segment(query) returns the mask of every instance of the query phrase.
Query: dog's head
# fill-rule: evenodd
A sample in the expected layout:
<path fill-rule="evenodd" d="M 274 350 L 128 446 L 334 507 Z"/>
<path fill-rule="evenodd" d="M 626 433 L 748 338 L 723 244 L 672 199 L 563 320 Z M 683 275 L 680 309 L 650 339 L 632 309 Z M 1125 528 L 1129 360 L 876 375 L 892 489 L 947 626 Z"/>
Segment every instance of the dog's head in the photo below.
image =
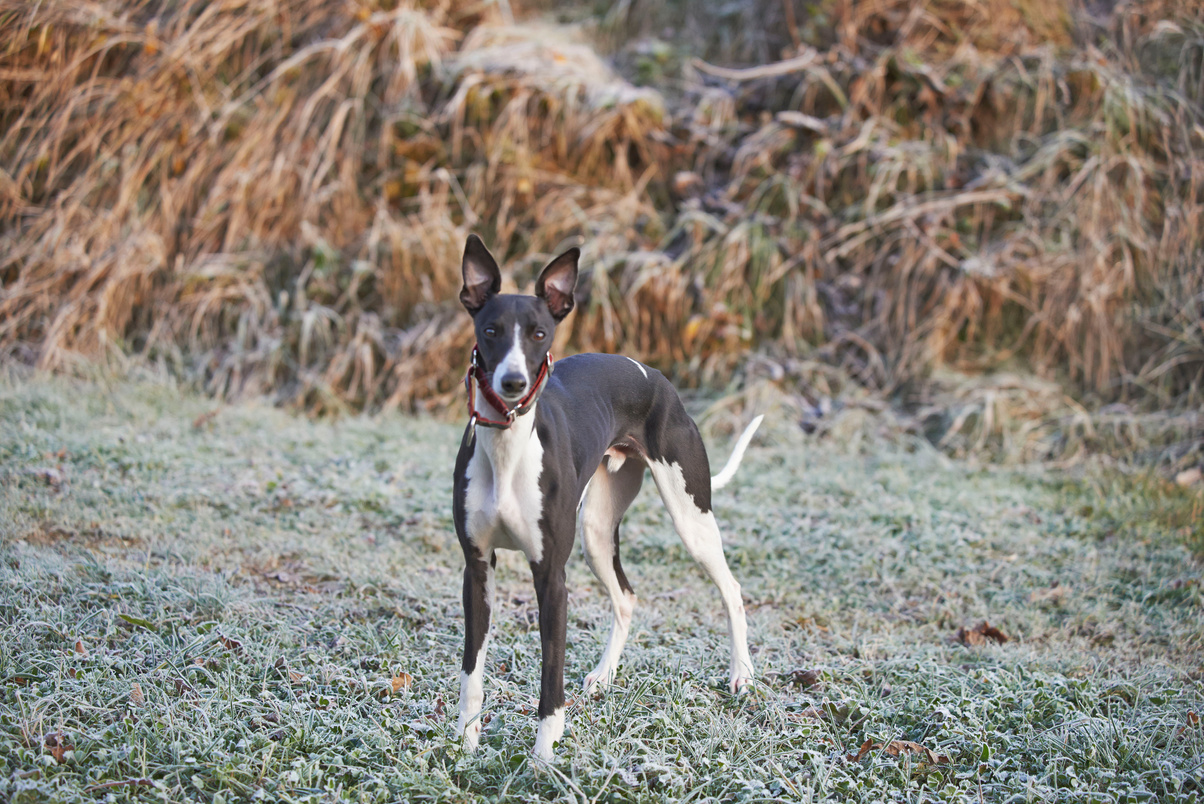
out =
<path fill-rule="evenodd" d="M 463 284 L 459 299 L 473 318 L 480 359 L 495 393 L 509 404 L 521 399 L 537 376 L 550 348 L 555 327 L 574 307 L 573 291 L 577 280 L 579 249 L 572 248 L 554 259 L 543 269 L 536 283 L 535 296 L 500 294 L 501 276 L 497 262 L 476 234 L 468 236 L 462 262 Z"/>

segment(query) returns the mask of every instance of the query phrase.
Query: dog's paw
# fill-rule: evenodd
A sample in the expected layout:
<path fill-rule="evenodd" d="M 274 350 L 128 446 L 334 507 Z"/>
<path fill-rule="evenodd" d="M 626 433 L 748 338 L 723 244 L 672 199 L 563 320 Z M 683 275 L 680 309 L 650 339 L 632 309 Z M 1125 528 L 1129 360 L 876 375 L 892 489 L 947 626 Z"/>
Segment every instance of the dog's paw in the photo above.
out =
<path fill-rule="evenodd" d="M 752 680 L 751 676 L 737 675 L 733 675 L 729 682 L 729 690 L 732 694 L 739 695 L 743 695 L 749 692 L 751 688 Z"/>
<path fill-rule="evenodd" d="M 554 748 L 554 744 L 546 745 L 542 745 L 537 742 L 532 751 L 531 757 L 539 764 L 554 764 L 555 760 Z"/>
<path fill-rule="evenodd" d="M 462 737 L 462 750 L 467 753 L 474 753 L 477 749 L 479 745 L 480 736 L 482 725 L 479 716 L 473 718 L 466 723 L 462 715 L 460 721 L 457 725 L 457 733 Z"/>
<path fill-rule="evenodd" d="M 565 726 L 564 707 L 555 710 L 552 714 L 541 719 L 538 726 L 536 740 L 532 754 L 538 759 L 548 762 L 552 762 L 554 745 L 563 735 Z"/>
<path fill-rule="evenodd" d="M 602 692 L 612 683 L 614 676 L 614 671 L 607 669 L 598 669 L 586 675 L 583 685 L 583 689 L 586 694 L 597 694 Z"/>

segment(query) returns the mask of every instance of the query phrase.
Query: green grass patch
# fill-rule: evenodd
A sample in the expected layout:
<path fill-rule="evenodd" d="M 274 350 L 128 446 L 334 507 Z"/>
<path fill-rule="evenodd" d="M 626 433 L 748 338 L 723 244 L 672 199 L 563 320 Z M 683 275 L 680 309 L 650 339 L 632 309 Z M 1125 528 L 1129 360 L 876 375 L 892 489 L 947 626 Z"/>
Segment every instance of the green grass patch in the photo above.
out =
<path fill-rule="evenodd" d="M 624 525 L 625 567 L 640 599 L 617 686 L 599 699 L 575 694 L 603 646 L 610 623 L 603 594 L 578 556 L 570 562 L 569 728 L 553 767 L 532 762 L 540 642 L 529 570 L 515 553 L 501 556 L 481 751 L 464 757 L 452 735 L 458 694 L 461 558 L 451 525 L 450 477 L 460 426 L 386 415 L 316 423 L 264 405 L 224 406 L 159 385 L 7 380 L 0 392 L 0 799 L 31 801 L 808 800 L 862 801 L 1195 801 L 1204 785 L 1204 645 L 1197 499 L 1157 484 L 1099 475 L 1077 480 L 1048 468 L 986 469 L 885 446 L 870 454 L 807 439 L 784 424 L 766 427 L 733 485 L 715 496 L 730 563 L 743 588 L 759 677 L 754 694 L 737 700 L 725 692 L 727 636 L 718 595 L 681 548 L 650 485 L 642 491 Z M 961 645 L 955 635 L 986 620 L 1011 638 L 1004 644 Z M 908 740 L 931 754 L 894 750 Z"/>

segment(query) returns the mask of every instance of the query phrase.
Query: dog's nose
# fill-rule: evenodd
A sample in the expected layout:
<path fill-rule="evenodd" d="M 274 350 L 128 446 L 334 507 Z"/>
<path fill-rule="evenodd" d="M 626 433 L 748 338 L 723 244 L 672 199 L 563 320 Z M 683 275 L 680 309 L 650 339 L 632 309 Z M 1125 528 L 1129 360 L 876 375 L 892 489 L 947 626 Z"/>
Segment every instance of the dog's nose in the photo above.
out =
<path fill-rule="evenodd" d="M 516 373 L 511 373 L 503 376 L 501 382 L 503 392 L 508 395 L 513 396 L 523 393 L 526 389 L 527 385 L 527 381 L 520 375 Z"/>

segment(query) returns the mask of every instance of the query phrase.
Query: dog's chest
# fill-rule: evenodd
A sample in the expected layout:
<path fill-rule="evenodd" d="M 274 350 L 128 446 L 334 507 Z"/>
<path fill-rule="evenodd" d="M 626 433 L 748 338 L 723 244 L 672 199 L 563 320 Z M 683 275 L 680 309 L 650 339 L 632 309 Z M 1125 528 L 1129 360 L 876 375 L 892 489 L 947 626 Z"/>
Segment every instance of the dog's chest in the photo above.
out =
<path fill-rule="evenodd" d="M 543 552 L 543 540 L 539 522 L 544 508 L 539 483 L 543 462 L 543 449 L 538 437 L 532 430 L 534 416 L 523 416 L 508 430 L 478 429 L 474 452 L 467 467 L 466 512 L 466 528 L 469 539 L 484 553 L 496 548 L 521 550 L 530 562 L 540 562 Z"/>

